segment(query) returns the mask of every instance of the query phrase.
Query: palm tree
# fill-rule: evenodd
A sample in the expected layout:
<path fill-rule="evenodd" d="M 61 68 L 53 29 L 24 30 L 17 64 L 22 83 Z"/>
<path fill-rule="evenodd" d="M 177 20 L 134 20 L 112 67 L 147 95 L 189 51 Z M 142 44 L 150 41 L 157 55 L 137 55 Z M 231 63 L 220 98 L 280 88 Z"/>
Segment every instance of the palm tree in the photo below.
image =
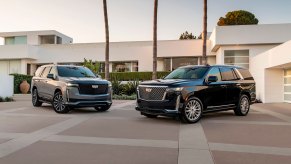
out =
<path fill-rule="evenodd" d="M 153 68 L 152 79 L 157 79 L 157 16 L 158 4 L 158 0 L 154 0 L 154 15 L 153 30 Z"/>
<path fill-rule="evenodd" d="M 104 15 L 105 27 L 106 41 L 105 56 L 105 79 L 108 80 L 110 79 L 109 72 L 109 31 L 108 20 L 107 5 L 107 0 L 103 0 L 103 5 Z"/>
<path fill-rule="evenodd" d="M 203 32 L 202 36 L 203 42 L 203 49 L 202 60 L 202 64 L 205 65 L 207 64 L 206 55 L 206 50 L 207 46 L 206 48 L 207 34 L 207 0 L 204 0 L 204 9 L 203 24 Z"/>

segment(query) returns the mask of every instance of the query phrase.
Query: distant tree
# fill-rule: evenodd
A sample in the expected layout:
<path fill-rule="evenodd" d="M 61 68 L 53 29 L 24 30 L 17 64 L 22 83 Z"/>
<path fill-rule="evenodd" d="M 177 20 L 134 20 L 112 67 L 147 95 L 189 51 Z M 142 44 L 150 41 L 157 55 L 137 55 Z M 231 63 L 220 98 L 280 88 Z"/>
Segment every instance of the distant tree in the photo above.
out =
<path fill-rule="evenodd" d="M 196 39 L 196 35 L 195 37 L 192 33 L 188 33 L 188 31 L 185 32 L 180 35 L 179 41 L 180 40 L 187 40 Z"/>
<path fill-rule="evenodd" d="M 94 63 L 91 59 L 89 60 L 88 60 L 84 58 L 83 66 L 89 68 L 93 73 L 98 74 L 100 71 L 100 66 L 101 66 L 100 62 L 95 61 Z"/>
<path fill-rule="evenodd" d="M 227 13 L 225 17 L 220 17 L 220 18 L 217 24 L 219 26 L 236 25 L 243 25 L 258 24 L 259 21 L 258 20 L 255 16 L 255 15 L 250 12 L 242 10 L 238 10 L 236 11 L 232 11 Z"/>

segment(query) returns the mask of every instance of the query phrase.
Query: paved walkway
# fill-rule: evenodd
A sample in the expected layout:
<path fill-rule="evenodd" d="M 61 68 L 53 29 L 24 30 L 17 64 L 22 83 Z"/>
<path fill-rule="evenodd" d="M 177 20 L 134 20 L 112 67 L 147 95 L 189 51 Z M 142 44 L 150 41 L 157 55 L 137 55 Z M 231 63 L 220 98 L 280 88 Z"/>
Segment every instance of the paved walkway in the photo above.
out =
<path fill-rule="evenodd" d="M 110 111 L 101 113 L 89 108 L 85 109 L 77 109 L 68 114 L 56 114 L 49 104 L 37 109 L 32 106 L 29 98 L 17 98 L 18 102 L 6 103 L 0 103 L 0 164 L 11 164 L 67 163 L 76 164 L 84 163 L 88 164 L 105 163 L 144 164 L 148 163 L 199 164 L 232 164 L 236 163 L 247 164 L 259 163 L 270 164 L 276 163 L 283 164 L 291 164 L 291 104 L 257 104 L 252 106 L 252 110 L 247 117 L 235 117 L 232 111 L 209 114 L 205 115 L 199 123 L 191 125 L 182 124 L 175 119 L 160 117 L 156 119 L 147 119 L 134 110 L 135 101 L 115 101 Z"/>

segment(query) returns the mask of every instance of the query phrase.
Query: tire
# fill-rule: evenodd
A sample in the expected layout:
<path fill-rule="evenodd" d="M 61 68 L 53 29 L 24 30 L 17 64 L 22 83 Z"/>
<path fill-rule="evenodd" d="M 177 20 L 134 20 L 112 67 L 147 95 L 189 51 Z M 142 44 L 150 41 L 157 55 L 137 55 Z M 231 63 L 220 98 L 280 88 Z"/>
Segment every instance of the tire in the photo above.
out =
<path fill-rule="evenodd" d="M 56 113 L 62 113 L 60 114 L 68 113 L 70 110 L 70 108 L 64 104 L 62 93 L 59 91 L 55 93 L 53 99 L 52 103 L 53 109 L 54 109 Z"/>
<path fill-rule="evenodd" d="M 101 106 L 93 107 L 98 111 L 103 112 L 108 110 L 111 106 L 112 105 L 107 105 L 103 106 Z"/>
<path fill-rule="evenodd" d="M 146 116 L 148 118 L 157 118 L 158 116 L 159 115 L 154 115 L 141 112 L 141 115 Z"/>
<path fill-rule="evenodd" d="M 43 103 L 39 101 L 38 91 L 35 87 L 35 89 L 33 89 L 32 94 L 32 103 L 34 107 L 40 107 L 42 104 Z"/>
<path fill-rule="evenodd" d="M 201 118 L 203 113 L 203 105 L 201 101 L 196 97 L 192 97 L 186 101 L 184 105 L 184 107 L 181 111 L 180 118 L 182 122 L 187 123 L 194 123 L 198 122 Z"/>
<path fill-rule="evenodd" d="M 238 103 L 237 108 L 234 109 L 235 115 L 240 116 L 246 116 L 248 113 L 250 109 L 250 100 L 248 96 L 243 94 L 244 95 L 241 95 Z"/>

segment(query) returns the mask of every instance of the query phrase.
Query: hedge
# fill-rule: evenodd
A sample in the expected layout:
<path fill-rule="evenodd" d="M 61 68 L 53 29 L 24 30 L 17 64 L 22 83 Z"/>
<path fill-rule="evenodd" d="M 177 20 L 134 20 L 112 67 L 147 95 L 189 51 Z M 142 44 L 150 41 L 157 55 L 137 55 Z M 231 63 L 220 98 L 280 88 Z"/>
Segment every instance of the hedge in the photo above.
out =
<path fill-rule="evenodd" d="M 110 79 L 112 80 L 125 81 L 140 80 L 138 81 L 151 80 L 152 78 L 152 72 L 114 72 L 110 73 Z M 157 77 L 160 78 L 161 78 L 169 74 L 171 72 L 157 72 Z M 100 73 L 103 79 L 105 77 L 105 73 Z"/>
<path fill-rule="evenodd" d="M 18 74 L 9 74 L 13 76 L 14 76 L 14 94 L 18 94 L 21 93 L 20 89 L 19 87 L 22 82 L 23 81 L 25 80 L 31 85 L 32 76 L 28 75 Z"/>

